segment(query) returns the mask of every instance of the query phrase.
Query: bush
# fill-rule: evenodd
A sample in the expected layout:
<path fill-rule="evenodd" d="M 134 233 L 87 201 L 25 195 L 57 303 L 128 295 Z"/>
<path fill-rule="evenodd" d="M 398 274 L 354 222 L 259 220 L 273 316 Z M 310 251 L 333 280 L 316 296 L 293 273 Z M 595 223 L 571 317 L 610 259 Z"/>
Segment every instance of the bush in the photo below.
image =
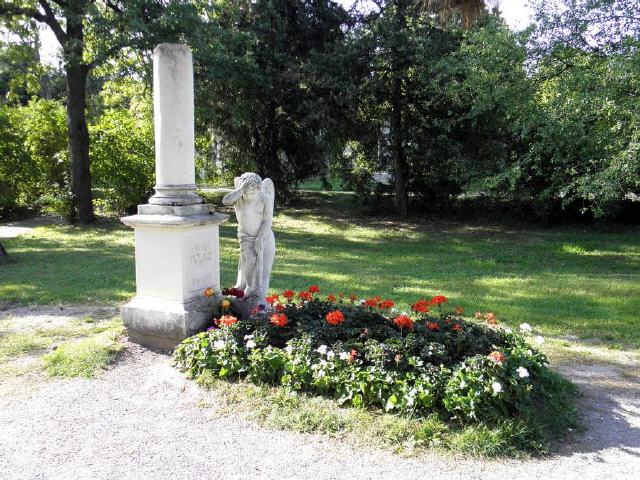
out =
<path fill-rule="evenodd" d="M 37 210 L 44 208 L 66 217 L 69 201 L 69 164 L 67 148 L 67 132 L 65 110 L 61 102 L 53 100 L 42 100 L 34 99 L 27 106 L 17 107 L 0 107 L 0 202 L 0 213 L 6 215 L 19 207 Z"/>
<path fill-rule="evenodd" d="M 385 411 L 424 417 L 436 413 L 460 425 L 487 422 L 521 421 L 527 427 L 532 439 L 529 444 L 533 445 L 552 436 L 548 418 L 555 418 L 555 427 L 564 428 L 572 422 L 573 386 L 548 370 L 546 357 L 530 345 L 520 336 L 494 326 L 467 321 L 444 308 L 445 297 L 434 297 L 431 302 L 417 301 L 411 315 L 401 314 L 392 308 L 393 302 L 376 298 L 366 300 L 362 305 L 352 300 L 321 300 L 308 292 L 300 292 L 302 301 L 296 304 L 290 296 L 281 305 L 275 297 L 268 297 L 272 304 L 256 312 L 244 321 L 235 321 L 235 317 L 222 317 L 218 327 L 184 340 L 173 353 L 176 364 L 194 378 L 209 372 L 220 378 L 246 378 L 256 383 L 265 383 L 335 398 L 339 403 L 359 407 L 377 407 Z M 544 420 L 540 415 L 546 405 L 549 409 Z"/>
<path fill-rule="evenodd" d="M 134 209 L 138 204 L 143 203 L 152 192 L 154 180 L 154 152 L 153 127 L 150 111 L 119 108 L 111 108 L 103 113 L 98 122 L 90 127 L 91 142 L 91 170 L 97 205 L 107 212 L 122 213 Z"/>
<path fill-rule="evenodd" d="M 21 132 L 16 131 L 12 110 L 5 106 L 0 106 L 0 217 L 4 218 L 14 212 L 19 205 L 20 199 L 20 193 L 24 185 L 28 183 L 32 174 L 32 166 L 22 147 L 23 139 Z"/>

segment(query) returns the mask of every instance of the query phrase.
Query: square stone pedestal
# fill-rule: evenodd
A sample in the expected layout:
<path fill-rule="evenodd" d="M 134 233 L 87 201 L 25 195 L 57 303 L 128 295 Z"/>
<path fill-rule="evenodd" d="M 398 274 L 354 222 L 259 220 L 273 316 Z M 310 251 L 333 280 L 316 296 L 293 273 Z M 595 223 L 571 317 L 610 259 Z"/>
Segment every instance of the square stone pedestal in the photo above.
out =
<path fill-rule="evenodd" d="M 123 223 L 135 229 L 136 297 L 122 308 L 121 313 L 131 341 L 155 348 L 172 348 L 183 339 L 202 330 L 211 319 L 211 313 L 215 299 L 203 297 L 203 291 L 210 286 L 216 291 L 220 291 L 219 260 L 219 225 L 227 220 L 228 216 L 213 212 L 211 205 L 170 206 L 140 205 L 138 215 L 122 218 Z"/>

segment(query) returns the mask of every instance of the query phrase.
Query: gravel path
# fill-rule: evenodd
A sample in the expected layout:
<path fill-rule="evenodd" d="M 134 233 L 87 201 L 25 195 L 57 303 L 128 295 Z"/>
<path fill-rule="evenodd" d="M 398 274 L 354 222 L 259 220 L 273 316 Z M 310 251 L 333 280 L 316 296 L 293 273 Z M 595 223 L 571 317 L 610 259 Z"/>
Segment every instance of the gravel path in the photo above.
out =
<path fill-rule="evenodd" d="M 1 225 L 0 226 L 0 239 L 7 238 L 14 238 L 20 235 L 31 233 L 35 227 L 51 225 L 60 225 L 65 223 L 63 219 L 59 217 L 51 215 L 45 215 L 30 219 L 11 222 Z"/>
<path fill-rule="evenodd" d="M 577 366 L 562 368 L 563 373 L 570 375 L 586 392 L 582 402 L 590 430 L 576 443 L 562 447 L 552 458 L 520 461 L 487 461 L 431 455 L 408 459 L 382 450 L 352 447 L 343 441 L 324 436 L 269 430 L 230 416 L 221 416 L 214 408 L 199 408 L 197 403 L 215 404 L 215 394 L 202 390 L 170 366 L 166 355 L 152 352 L 129 343 L 125 352 L 114 366 L 97 379 L 52 380 L 26 383 L 18 390 L 0 388 L 0 479 L 150 479 L 293 478 L 450 479 L 454 478 L 485 479 L 632 479 L 640 469 L 640 381 L 628 373 L 627 367 Z"/>

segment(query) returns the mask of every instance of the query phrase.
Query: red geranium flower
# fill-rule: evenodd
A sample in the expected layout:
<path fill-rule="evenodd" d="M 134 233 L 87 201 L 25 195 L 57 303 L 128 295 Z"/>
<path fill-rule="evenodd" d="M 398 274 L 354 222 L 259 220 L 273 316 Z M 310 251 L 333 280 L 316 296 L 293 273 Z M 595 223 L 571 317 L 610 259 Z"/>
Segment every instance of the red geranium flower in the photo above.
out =
<path fill-rule="evenodd" d="M 426 322 L 426 324 L 425 324 L 428 330 L 433 331 L 438 331 L 439 329 L 440 328 L 438 323 L 436 322 Z"/>
<path fill-rule="evenodd" d="M 505 360 L 506 358 L 504 354 L 498 351 L 492 351 L 488 356 L 488 358 L 498 364 L 502 364 Z"/>
<path fill-rule="evenodd" d="M 445 303 L 448 301 L 446 297 L 442 295 L 438 295 L 433 297 L 430 303 L 433 305 L 438 305 L 444 303 Z"/>
<path fill-rule="evenodd" d="M 266 301 L 271 305 L 272 305 L 277 301 L 279 300 L 279 296 L 278 294 L 274 294 L 266 297 Z"/>
<path fill-rule="evenodd" d="M 270 320 L 271 323 L 279 327 L 283 327 L 287 325 L 288 323 L 288 319 L 286 315 L 281 313 L 275 313 L 271 315 Z"/>
<path fill-rule="evenodd" d="M 308 288 L 308 292 L 313 294 L 318 293 L 321 291 L 317 285 L 312 285 Z"/>
<path fill-rule="evenodd" d="M 351 302 L 355 302 L 357 300 L 357 296 L 355 294 L 351 294 L 349 295 L 349 299 Z"/>
<path fill-rule="evenodd" d="M 393 320 L 393 323 L 397 326 L 402 329 L 413 329 L 413 327 L 414 323 L 412 319 L 406 315 L 400 315 Z"/>
<path fill-rule="evenodd" d="M 461 324 L 454 324 L 452 327 L 453 330 L 458 331 L 462 331 L 463 329 Z"/>
<path fill-rule="evenodd" d="M 326 316 L 326 320 L 329 324 L 334 325 L 338 325 L 344 321 L 344 315 L 341 311 L 337 310 L 335 311 L 329 312 Z"/>
<path fill-rule="evenodd" d="M 295 292 L 291 290 L 285 290 L 282 294 L 284 298 L 290 300 L 295 296 Z"/>
<path fill-rule="evenodd" d="M 493 313 L 490 312 L 485 315 L 486 320 L 489 325 L 497 325 L 498 322 Z"/>
<path fill-rule="evenodd" d="M 285 310 L 285 306 L 280 303 L 277 303 L 274 307 L 277 312 L 281 312 Z"/>
<path fill-rule="evenodd" d="M 330 294 L 327 296 L 327 300 L 330 302 L 335 302 L 336 300 L 336 296 L 332 294 Z"/>
<path fill-rule="evenodd" d="M 412 305 L 412 310 L 421 313 L 427 313 L 429 310 L 429 305 L 427 301 L 423 299 L 421 299 Z"/>
<path fill-rule="evenodd" d="M 379 308 L 384 309 L 389 309 L 395 306 L 395 304 L 392 300 L 388 299 L 387 299 L 379 303 Z"/>
<path fill-rule="evenodd" d="M 310 301 L 312 298 L 312 293 L 311 293 L 307 291 L 302 291 L 298 293 L 298 298 L 300 298 L 302 300 Z"/>
<path fill-rule="evenodd" d="M 209 287 L 204 290 L 203 295 L 206 297 L 210 297 L 214 295 L 215 293 L 214 289 L 210 287 Z"/>
<path fill-rule="evenodd" d="M 364 305 L 368 307 L 376 307 L 378 303 L 379 300 L 376 298 L 370 298 L 365 300 Z"/>
<path fill-rule="evenodd" d="M 218 325 L 223 326 L 229 327 L 229 326 L 233 325 L 238 322 L 238 320 L 235 316 L 229 315 L 224 315 L 217 321 Z"/>

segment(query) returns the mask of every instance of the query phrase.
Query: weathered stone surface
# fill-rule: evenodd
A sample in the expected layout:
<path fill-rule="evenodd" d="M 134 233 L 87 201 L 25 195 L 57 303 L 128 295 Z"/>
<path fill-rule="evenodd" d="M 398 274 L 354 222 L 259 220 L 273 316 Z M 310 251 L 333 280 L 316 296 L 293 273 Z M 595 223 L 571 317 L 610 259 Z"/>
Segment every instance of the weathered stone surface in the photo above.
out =
<path fill-rule="evenodd" d="M 213 300 L 203 297 L 203 291 L 210 287 L 220 291 L 219 258 L 219 225 L 227 220 L 229 216 L 215 213 L 212 205 L 205 205 L 195 191 L 193 116 L 193 77 L 191 53 L 185 45 L 161 44 L 154 51 L 154 120 L 156 147 L 156 193 L 150 200 L 150 204 L 138 206 L 138 214 L 122 218 L 123 223 L 135 229 L 136 297 L 122 308 L 122 318 L 132 341 L 156 348 L 172 348 L 183 339 L 201 330 L 210 322 Z"/>
<path fill-rule="evenodd" d="M 271 272 L 275 254 L 275 241 L 272 226 L 275 192 L 273 182 L 268 178 L 263 180 L 257 174 L 248 172 L 234 179 L 235 190 L 224 196 L 222 201 L 226 205 L 233 205 L 235 210 L 238 223 L 238 237 L 240 244 L 240 256 L 237 281 L 235 287 L 244 291 L 246 299 L 263 299 L 268 291 Z"/>
<path fill-rule="evenodd" d="M 156 194 L 149 199 L 149 203 L 163 205 L 188 205 L 202 203 L 202 199 L 196 194 L 194 151 L 194 100 L 192 55 L 188 46 L 179 44 L 160 44 L 154 49 L 153 58 L 154 125 L 156 158 Z"/>

